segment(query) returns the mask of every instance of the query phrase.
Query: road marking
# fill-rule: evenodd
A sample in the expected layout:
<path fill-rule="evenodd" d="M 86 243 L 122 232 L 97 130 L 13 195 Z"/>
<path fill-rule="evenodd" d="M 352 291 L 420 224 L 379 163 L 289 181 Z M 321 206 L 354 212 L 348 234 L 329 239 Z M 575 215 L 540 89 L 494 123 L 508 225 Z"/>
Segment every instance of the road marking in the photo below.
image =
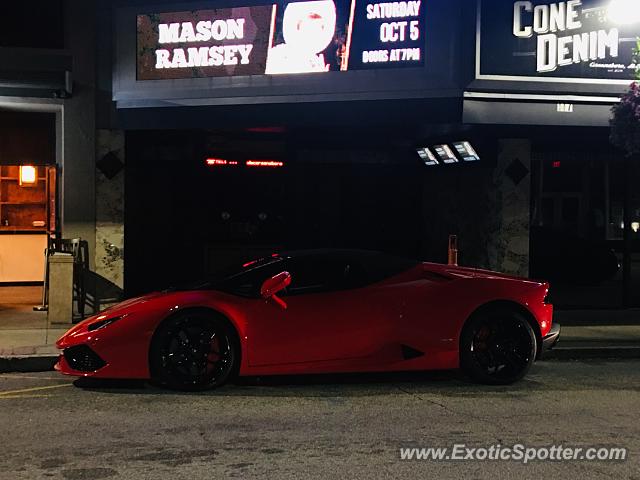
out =
<path fill-rule="evenodd" d="M 33 395 L 12 395 L 0 396 L 0 400 L 13 399 L 19 399 L 38 398 L 49 398 L 53 395 L 39 394 L 41 395 L 35 394 Z"/>
<path fill-rule="evenodd" d="M 47 377 L 31 376 L 16 374 L 2 374 L 1 376 L 0 374 L 0 379 L 24 379 L 45 380 L 49 380 L 54 381 L 59 380 L 63 381 L 66 379 L 62 377 Z"/>
<path fill-rule="evenodd" d="M 58 388 L 71 386 L 73 384 L 62 384 L 60 385 L 52 385 L 40 387 L 35 387 L 24 389 L 8 391 L 0 392 L 0 398 L 7 396 L 38 391 Z"/>

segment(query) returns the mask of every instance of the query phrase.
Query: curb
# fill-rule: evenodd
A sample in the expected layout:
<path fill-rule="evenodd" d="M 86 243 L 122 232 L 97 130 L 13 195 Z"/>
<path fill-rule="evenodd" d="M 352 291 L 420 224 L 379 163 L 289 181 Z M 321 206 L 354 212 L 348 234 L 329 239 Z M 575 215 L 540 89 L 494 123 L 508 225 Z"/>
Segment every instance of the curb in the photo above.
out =
<path fill-rule="evenodd" d="M 545 353 L 542 360 L 573 360 L 606 359 L 612 360 L 621 359 L 640 359 L 640 346 L 636 347 L 626 346 L 622 347 L 612 346 L 603 346 L 599 347 L 557 347 Z M 0 373 L 27 373 L 52 371 L 54 366 L 58 359 L 58 355 L 18 355 L 14 356 L 0 357 Z"/>
<path fill-rule="evenodd" d="M 16 372 L 23 373 L 38 372 L 51 371 L 58 359 L 58 355 L 25 355 L 23 356 L 18 356 L 0 357 L 0 373 L 9 373 Z"/>
<path fill-rule="evenodd" d="M 544 353 L 543 360 L 577 360 L 600 359 L 609 359 L 613 360 L 620 359 L 640 359 L 640 346 L 577 346 L 575 347 L 557 347 Z"/>

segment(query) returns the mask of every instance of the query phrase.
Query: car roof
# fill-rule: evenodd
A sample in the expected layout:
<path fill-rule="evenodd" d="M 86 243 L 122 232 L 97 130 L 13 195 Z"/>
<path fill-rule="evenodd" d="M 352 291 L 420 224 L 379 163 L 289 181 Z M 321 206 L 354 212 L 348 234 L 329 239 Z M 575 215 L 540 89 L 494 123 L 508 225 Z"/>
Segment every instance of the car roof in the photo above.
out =
<path fill-rule="evenodd" d="M 311 257 L 324 257 L 328 259 L 358 259 L 362 260 L 378 258 L 399 259 L 421 263 L 414 258 L 373 250 L 358 249 L 338 248 L 321 248 L 319 249 L 313 249 L 291 250 L 281 252 L 276 255 L 284 258 L 288 258 L 293 260 Z"/>
<path fill-rule="evenodd" d="M 322 248 L 318 249 L 313 249 L 291 250 L 280 252 L 279 255 L 283 257 L 292 258 L 296 258 L 312 256 L 343 257 L 353 256 L 358 257 L 369 256 L 386 255 L 384 252 L 377 251 L 358 249 L 334 248 Z"/>

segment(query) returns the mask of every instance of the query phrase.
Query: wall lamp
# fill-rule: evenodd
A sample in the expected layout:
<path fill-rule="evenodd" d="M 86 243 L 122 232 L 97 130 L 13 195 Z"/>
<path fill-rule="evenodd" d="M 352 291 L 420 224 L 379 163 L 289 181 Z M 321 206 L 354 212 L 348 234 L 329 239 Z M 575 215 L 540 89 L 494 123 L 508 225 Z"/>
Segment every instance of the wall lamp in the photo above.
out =
<path fill-rule="evenodd" d="M 19 167 L 19 186 L 34 186 L 37 181 L 37 169 L 33 166 L 27 165 L 23 165 Z"/>

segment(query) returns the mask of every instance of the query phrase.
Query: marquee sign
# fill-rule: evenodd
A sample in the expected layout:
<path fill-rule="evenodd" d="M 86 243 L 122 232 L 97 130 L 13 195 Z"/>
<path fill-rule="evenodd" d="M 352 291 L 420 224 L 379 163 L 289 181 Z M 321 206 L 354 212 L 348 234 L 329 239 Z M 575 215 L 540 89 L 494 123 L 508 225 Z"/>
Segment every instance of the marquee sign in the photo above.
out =
<path fill-rule="evenodd" d="M 137 15 L 137 80 L 146 80 L 253 75 L 291 74 L 419 66 L 424 65 L 424 0 L 416 0 L 378 3 L 361 0 L 315 0 L 291 2 L 282 1 L 269 5 Z"/>
<path fill-rule="evenodd" d="M 637 67 L 633 58 L 633 52 L 640 34 L 640 0 L 575 0 L 556 2 L 545 0 L 514 1 L 510 0 L 479 0 L 476 77 L 480 79 L 583 82 L 596 83 L 628 83 L 634 79 Z"/>

